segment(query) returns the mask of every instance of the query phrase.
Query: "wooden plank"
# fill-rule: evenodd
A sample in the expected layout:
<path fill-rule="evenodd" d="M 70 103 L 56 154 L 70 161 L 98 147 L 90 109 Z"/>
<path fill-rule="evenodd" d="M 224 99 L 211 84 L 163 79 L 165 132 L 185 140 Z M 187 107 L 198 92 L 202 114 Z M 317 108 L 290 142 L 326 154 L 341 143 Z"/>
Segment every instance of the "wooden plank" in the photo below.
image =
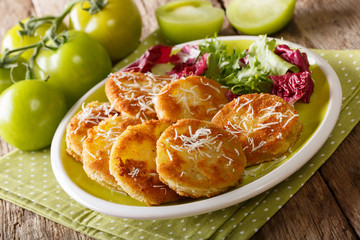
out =
<path fill-rule="evenodd" d="M 359 145 L 360 139 L 360 125 L 359 123 L 351 133 L 340 146 L 339 150 L 335 152 L 327 162 L 321 167 L 320 172 L 325 181 L 340 207 L 353 227 L 358 236 L 360 236 L 360 163 Z M 348 153 L 354 153 L 353 149 L 357 149 L 357 153 L 353 154 Z"/>
<path fill-rule="evenodd" d="M 8 144 L 0 137 L 0 158 L 3 154 L 4 155 L 14 149 L 15 149 L 15 148 Z"/>
<path fill-rule="evenodd" d="M 299 42 L 296 40 L 306 43 L 306 47 L 310 47 L 326 49 L 357 49 L 360 45 L 360 40 L 358 36 L 358 33 L 360 29 L 360 10 L 359 1 L 355 0 L 342 1 L 334 0 L 323 0 L 319 1 L 305 0 L 298 0 L 296 3 L 296 8 L 293 20 L 289 27 L 291 27 L 284 30 L 289 33 L 284 34 L 284 38 Z M 276 36 L 281 36 L 281 32 L 280 34 Z"/>
<path fill-rule="evenodd" d="M 310 48 L 331 49 L 358 49 L 360 45 L 360 39 L 358 36 L 360 29 L 360 6 L 358 0 L 339 1 L 337 0 L 321 0 L 317 1 L 309 0 L 297 0 L 293 18 L 285 27 L 285 28 L 274 34 L 269 35 L 269 36 L 281 38 L 282 37 L 287 40 L 295 42 Z M 231 0 L 222 0 L 223 5 L 227 7 Z"/>
<path fill-rule="evenodd" d="M 335 163 L 332 156 L 321 172 L 330 188 L 331 193 L 318 173 L 261 229 L 253 238 L 267 239 L 274 235 L 281 239 L 292 237 L 303 238 L 323 238 L 327 237 L 334 238 L 351 238 L 355 236 L 346 218 L 342 215 L 341 210 L 345 213 L 355 231 L 359 234 L 359 212 L 353 209 L 359 209 L 357 194 L 355 198 L 356 202 L 351 200 L 352 193 L 357 191 L 350 185 L 358 186 L 359 166 L 353 162 L 341 162 L 348 152 L 355 153 L 354 149 L 358 148 L 359 138 L 349 137 L 335 154 Z M 332 0 L 313 1 L 309 0 L 297 0 L 296 8 L 294 17 L 282 31 L 273 35 L 310 47 L 334 49 L 359 48 L 360 20 L 359 22 L 360 7 L 357 0 L 340 1 Z M 84 235 L 74 232 L 68 228 L 0 199 L 0 212 L 5 214 L 1 214 L 0 221 L 0 239 L 92 239 Z M 62 11 L 63 7 L 67 0 L 9 0 L 0 0 L 0 13 L 4 16 L 0 29 L 0 39 L 4 35 L 6 30 L 12 26 L 19 20 L 30 15 L 38 15 L 57 14 Z M 155 0 L 151 1 L 139 0 L 134 0 L 143 16 L 143 33 L 142 38 L 157 28 L 154 10 L 161 4 L 169 0 Z M 236 32 L 225 18 L 222 35 L 232 35 Z M 11 148 L 0 139 L 0 156 L 8 152 Z M 212 0 L 215 6 L 227 6 L 229 0 L 220 1 Z M 359 136 L 358 130 L 351 136 Z M 333 170 L 340 166 L 341 170 Z"/>
<path fill-rule="evenodd" d="M 352 226 L 348 223 L 346 218 L 337 204 L 318 171 L 316 172 L 308 183 L 300 190 L 282 207 L 281 211 L 277 212 L 253 237 L 252 240 L 260 240 L 265 239 L 270 240 L 289 239 L 290 236 L 295 239 L 356 239 L 356 235 L 353 230 Z"/>
<path fill-rule="evenodd" d="M 5 0 L 1 0 L 0 3 L 0 13 L 2 17 L 0 31 L 0 39 L 2 39 L 5 34 L 9 29 L 15 25 L 21 20 L 35 13 L 31 0 L 19 0 L 15 1 Z"/>
<path fill-rule="evenodd" d="M 142 21 L 143 25 L 142 30 L 142 35 L 141 39 L 143 39 L 156 29 L 157 29 L 157 22 L 156 18 L 155 13 L 156 8 L 165 3 L 169 1 L 165 0 L 154 0 L 150 1 L 142 0 L 133 0 L 133 1 L 137 6 L 139 10 L 142 17 Z"/>
<path fill-rule="evenodd" d="M 39 16 L 37 17 L 49 15 L 56 16 L 60 15 L 64 10 L 66 5 L 66 4 L 71 1 L 65 0 L 32 0 L 34 8 L 35 14 L 35 16 Z M 64 21 L 63 21 L 67 26 L 69 23 L 69 17 L 65 17 Z"/>
<path fill-rule="evenodd" d="M 336 227 L 345 224 L 348 230 L 353 227 L 358 236 L 360 236 L 359 231 L 360 225 L 359 174 L 360 170 L 359 163 L 359 155 L 355 155 L 347 154 L 347 152 L 354 153 L 354 149 L 359 149 L 359 137 L 355 129 L 355 133 L 351 133 L 342 146 L 328 161 L 322 169 L 321 172 L 329 186 L 320 183 L 324 189 L 328 186 L 328 198 L 322 198 L 327 206 L 334 206 L 339 210 L 335 216 L 339 216 L 339 218 L 333 221 L 326 220 L 327 224 L 323 225 L 324 221 L 318 217 L 320 213 L 315 210 L 318 208 L 309 211 L 306 205 L 301 204 L 304 200 L 307 201 L 306 195 L 302 194 L 302 190 L 277 214 L 254 236 L 254 239 L 260 239 L 269 238 L 269 233 L 278 237 L 277 239 L 282 239 L 286 236 L 293 235 L 301 237 L 301 232 L 310 232 L 319 239 L 327 239 L 322 235 L 338 231 L 342 233 L 342 229 Z M 356 0 L 346 1 L 346 2 L 331 0 L 314 1 L 308 0 L 297 0 L 294 16 L 293 18 L 284 29 L 270 36 L 281 38 L 299 43 L 307 47 L 315 48 L 334 49 L 358 49 L 360 46 L 360 41 L 357 35 L 360 31 L 360 6 Z M 316 178 L 312 178 L 305 186 L 308 188 L 318 187 L 319 182 Z M 306 214 L 296 222 L 293 222 L 293 214 L 299 214 L 299 209 Z M 321 206 L 320 196 L 314 195 L 313 200 Z M 224 0 L 223 3 L 226 8 L 231 0 Z M 312 226 L 320 226 L 316 228 L 307 227 L 308 222 Z M 309 202 L 311 209 L 313 208 L 313 203 Z M 300 205 L 298 209 L 292 205 Z M 348 220 L 350 221 L 350 226 L 346 225 Z M 336 202 L 334 198 L 331 194 L 335 194 Z M 355 238 L 353 234 L 351 237 Z"/>
<path fill-rule="evenodd" d="M 36 16 L 40 16 L 51 15 L 56 16 L 60 14 L 65 8 L 65 5 L 71 1 L 65 0 L 32 0 Z"/>
<path fill-rule="evenodd" d="M 1 22 L 0 33 L 0 39 L 2 40 L 7 31 L 15 25 L 21 20 L 35 13 L 31 0 L 21 0 L 13 1 L 9 0 L 0 1 L 0 16 L 4 16 Z M 9 152 L 14 148 L 7 144 L 0 136 L 0 156 L 1 156 Z M 10 12 L 11 14 L 7 14 Z"/>
<path fill-rule="evenodd" d="M 72 230 L 66 227 L 18 206 L 0 199 L 0 213 L 6 213 L 4 214 L 0 214 L 0 239 L 73 239 L 88 240 L 92 238 Z M 46 1 L 34 0 L 33 2 L 30 0 L 18 0 L 14 1 L 10 0 L 0 0 L 0 15 L 5 16 L 1 22 L 0 33 L 0 39 L 2 39 L 7 30 L 16 24 L 20 20 L 29 16 L 56 15 L 62 11 L 63 7 L 62 7 L 68 0 L 52 0 Z M 5 153 L 10 152 L 13 148 L 0 138 L 0 156 L 4 155 Z"/>
<path fill-rule="evenodd" d="M 5 214 L 0 214 L 0 239 L 68 239 L 77 239 L 86 240 L 93 239 L 83 234 L 79 233 L 45 218 L 38 215 L 29 211 L 23 209 L 11 203 L 4 201 L 0 201 L 0 212 Z"/>

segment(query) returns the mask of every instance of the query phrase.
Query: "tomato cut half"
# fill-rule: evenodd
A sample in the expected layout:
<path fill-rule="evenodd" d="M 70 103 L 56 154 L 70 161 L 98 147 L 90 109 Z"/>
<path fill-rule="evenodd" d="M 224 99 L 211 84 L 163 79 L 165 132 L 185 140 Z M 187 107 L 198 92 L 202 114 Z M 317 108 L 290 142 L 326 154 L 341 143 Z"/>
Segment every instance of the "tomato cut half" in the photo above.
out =
<path fill-rule="evenodd" d="M 257 35 L 262 34 L 269 34 L 274 33 L 278 31 L 284 27 L 291 19 L 293 15 L 294 11 L 295 5 L 296 0 L 232 0 L 228 6 L 226 10 L 226 14 L 231 24 L 239 31 L 245 34 Z"/>
<path fill-rule="evenodd" d="M 212 36 L 220 31 L 222 26 L 224 16 L 224 12 L 222 9 L 214 7 L 211 2 L 204 0 L 181 0 L 168 3 L 157 8 L 156 15 L 160 29 L 164 36 L 174 43 L 179 43 Z"/>

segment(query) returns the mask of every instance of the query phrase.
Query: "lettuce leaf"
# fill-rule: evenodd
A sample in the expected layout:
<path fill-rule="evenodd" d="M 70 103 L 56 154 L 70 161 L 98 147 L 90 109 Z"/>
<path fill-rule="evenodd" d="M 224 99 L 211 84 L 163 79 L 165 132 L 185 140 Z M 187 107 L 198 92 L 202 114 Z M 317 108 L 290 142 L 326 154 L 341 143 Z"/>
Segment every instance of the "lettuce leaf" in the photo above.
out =
<path fill-rule="evenodd" d="M 284 44 L 276 46 L 274 53 L 276 54 L 286 61 L 295 65 L 299 68 L 300 72 L 309 71 L 309 64 L 306 53 L 302 53 L 297 49 L 293 50 L 288 47 L 287 45 Z"/>
<path fill-rule="evenodd" d="M 272 94 L 282 97 L 283 99 L 291 104 L 293 104 L 298 101 L 304 102 L 305 103 L 309 103 L 310 99 L 314 89 L 314 84 L 309 71 L 303 71 L 305 72 L 291 73 L 289 72 L 284 75 L 278 76 L 269 76 L 275 84 L 272 87 Z"/>
<path fill-rule="evenodd" d="M 201 55 L 199 49 L 197 45 L 185 45 L 179 52 L 174 55 L 170 56 L 170 63 L 175 65 L 169 74 L 178 78 L 185 77 L 191 75 L 203 75 L 207 69 L 207 65 L 206 61 L 207 57 L 207 52 Z"/>
<path fill-rule="evenodd" d="M 162 63 L 166 63 L 170 61 L 170 55 L 173 47 L 171 46 L 167 46 L 159 44 L 150 48 L 136 61 L 124 68 L 122 71 L 132 71 L 145 73 L 147 72 L 151 72 L 151 68 L 157 64 Z"/>
<path fill-rule="evenodd" d="M 222 42 L 216 39 L 207 40 L 199 45 L 200 55 L 206 53 L 208 54 L 208 61 L 207 59 L 208 68 L 204 75 L 209 78 L 215 80 L 231 89 L 234 94 L 258 93 L 262 92 L 271 93 L 272 80 L 267 76 L 272 75 L 283 75 L 289 71 L 296 72 L 300 71 L 298 67 L 286 61 L 276 54 L 274 52 L 276 45 L 276 40 L 268 40 L 266 36 L 260 36 L 248 49 L 241 52 L 235 49 L 231 52 L 228 51 L 226 45 Z"/>
<path fill-rule="evenodd" d="M 269 40 L 266 36 L 260 36 L 249 48 L 248 55 L 248 59 L 250 67 L 259 61 L 262 66 L 264 74 L 271 75 L 284 75 L 289 71 L 296 72 L 300 71 L 298 67 L 286 61 L 276 54 L 274 52 L 276 45 L 276 39 Z"/>
<path fill-rule="evenodd" d="M 230 87 L 234 85 L 233 82 L 237 75 L 237 72 L 244 66 L 240 59 L 243 59 L 246 55 L 246 51 L 241 52 L 235 49 L 231 53 L 227 51 L 227 46 L 222 42 L 216 39 L 211 39 L 199 44 L 199 48 L 202 54 L 207 54 L 207 62 L 208 68 L 204 75 L 209 78 L 217 81 L 221 84 Z"/>
<path fill-rule="evenodd" d="M 287 45 L 277 45 L 276 40 L 270 40 L 265 36 L 260 36 L 247 50 L 241 51 L 234 49 L 230 52 L 224 43 L 215 38 L 208 39 L 197 45 L 186 45 L 178 52 L 174 55 L 171 55 L 172 47 L 158 44 L 154 46 L 147 51 L 135 62 L 126 67 L 123 71 L 130 71 L 149 72 L 157 63 L 170 63 L 174 66 L 169 74 L 173 75 L 179 78 L 191 75 L 199 75 L 209 77 L 232 90 L 226 94 L 230 100 L 241 94 L 256 93 L 271 93 L 279 96 L 291 103 L 298 101 L 308 102 L 313 91 L 314 85 L 309 69 L 309 65 L 306 53 L 301 53 L 298 49 L 294 50 L 290 49 Z"/>

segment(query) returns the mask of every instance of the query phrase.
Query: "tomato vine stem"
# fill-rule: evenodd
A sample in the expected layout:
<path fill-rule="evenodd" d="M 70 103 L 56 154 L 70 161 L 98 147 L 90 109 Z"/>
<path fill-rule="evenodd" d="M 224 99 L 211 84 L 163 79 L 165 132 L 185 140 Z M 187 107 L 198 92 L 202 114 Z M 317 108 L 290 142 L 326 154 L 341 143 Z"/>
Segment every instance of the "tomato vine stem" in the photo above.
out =
<path fill-rule="evenodd" d="M 59 48 L 65 43 L 67 42 L 68 38 L 66 31 L 58 34 L 57 31 L 64 19 L 70 12 L 75 5 L 76 4 L 82 2 L 82 8 L 87 11 L 91 14 L 94 14 L 100 11 L 105 7 L 109 0 L 74 0 L 67 4 L 63 12 L 58 16 L 32 17 L 24 23 L 20 21 L 19 24 L 22 29 L 17 32 L 22 36 L 33 36 L 37 28 L 46 23 L 51 23 L 50 27 L 43 38 L 37 43 L 18 48 L 10 49 L 12 50 L 6 49 L 0 59 L 0 67 L 8 67 L 25 51 L 31 49 L 35 49 L 27 64 L 27 68 L 26 79 L 32 79 L 34 76 L 33 72 L 34 62 L 39 50 L 43 47 L 54 51 Z M 83 4 L 86 2 L 91 6 L 87 8 L 83 7 Z"/>
<path fill-rule="evenodd" d="M 88 11 L 91 15 L 95 14 L 100 11 L 107 5 L 108 1 L 109 0 L 85 0 L 87 1 L 83 1 L 81 6 L 83 10 Z M 89 7 L 85 7 L 83 6 L 85 2 L 89 2 L 87 3 L 91 6 Z"/>
<path fill-rule="evenodd" d="M 7 67 L 11 65 L 23 52 L 30 49 L 34 49 L 34 52 L 30 58 L 27 64 L 27 68 L 26 79 L 30 79 L 34 77 L 33 70 L 34 62 L 39 50 L 43 47 L 53 50 L 57 49 L 67 41 L 67 34 L 59 33 L 56 32 L 66 16 L 67 16 L 75 5 L 80 2 L 84 2 L 84 0 L 73 0 L 67 5 L 62 13 L 58 16 L 32 17 L 23 24 L 20 20 L 19 24 L 22 29 L 17 32 L 22 36 L 33 36 L 37 28 L 46 23 L 51 23 L 50 27 L 43 38 L 37 43 L 18 48 L 10 49 L 12 50 L 6 49 L 5 50 L 0 59 L 0 67 Z M 45 44 L 49 41 L 53 45 L 49 46 Z"/>
<path fill-rule="evenodd" d="M 53 16 L 48 16 L 44 17 L 31 17 L 24 23 L 20 21 L 19 22 L 20 28 L 21 26 L 22 30 L 19 30 L 18 33 L 21 36 L 33 36 L 36 29 L 38 28 L 42 25 L 46 23 L 51 23 L 52 21 L 55 17 Z"/>

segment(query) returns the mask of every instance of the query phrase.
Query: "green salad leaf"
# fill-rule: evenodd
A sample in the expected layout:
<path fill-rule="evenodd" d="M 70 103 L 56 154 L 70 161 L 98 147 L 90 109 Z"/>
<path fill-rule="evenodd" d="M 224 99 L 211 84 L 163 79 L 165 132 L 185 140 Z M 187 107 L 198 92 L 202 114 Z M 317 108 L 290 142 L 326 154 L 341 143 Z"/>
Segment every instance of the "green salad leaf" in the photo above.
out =
<path fill-rule="evenodd" d="M 260 36 L 249 48 L 248 55 L 248 59 L 250 67 L 256 64 L 257 61 L 259 61 L 263 68 L 263 71 L 269 75 L 283 75 L 290 70 L 297 73 L 300 69 L 296 66 L 284 60 L 276 54 L 274 52 L 277 44 L 275 39 L 270 40 L 264 36 Z"/>
<path fill-rule="evenodd" d="M 276 40 L 268 40 L 266 36 L 261 36 L 249 47 L 248 51 L 245 50 L 241 52 L 234 48 L 232 52 L 228 51 L 225 44 L 215 38 L 205 41 L 198 46 L 202 54 L 199 55 L 207 54 L 207 62 L 208 68 L 204 75 L 207 77 L 216 80 L 221 84 L 229 87 L 234 94 L 259 93 L 261 92 L 270 93 L 273 82 L 268 76 L 271 75 L 284 75 L 288 71 L 298 72 L 299 70 L 297 66 L 287 62 L 273 52 L 276 46 Z M 240 59 L 244 58 L 245 56 L 248 61 L 248 65 L 242 65 Z"/>
<path fill-rule="evenodd" d="M 212 39 L 209 41 L 205 41 L 199 45 L 200 55 L 207 54 L 207 63 L 208 67 L 205 75 L 211 79 L 215 79 L 224 85 L 229 85 L 228 79 L 232 79 L 236 77 L 236 73 L 241 67 L 239 61 L 242 58 L 246 56 L 246 52 L 240 52 L 234 48 L 232 55 L 227 50 L 227 46 L 222 42 L 216 39 Z"/>
<path fill-rule="evenodd" d="M 260 93 L 262 92 L 267 93 L 271 93 L 271 87 L 273 83 L 271 79 L 268 76 L 260 62 L 256 60 L 252 65 L 248 64 L 248 65 L 237 72 L 236 78 L 233 78 L 233 85 L 231 89 L 234 94 L 240 94 L 255 93 L 253 92 Z"/>

